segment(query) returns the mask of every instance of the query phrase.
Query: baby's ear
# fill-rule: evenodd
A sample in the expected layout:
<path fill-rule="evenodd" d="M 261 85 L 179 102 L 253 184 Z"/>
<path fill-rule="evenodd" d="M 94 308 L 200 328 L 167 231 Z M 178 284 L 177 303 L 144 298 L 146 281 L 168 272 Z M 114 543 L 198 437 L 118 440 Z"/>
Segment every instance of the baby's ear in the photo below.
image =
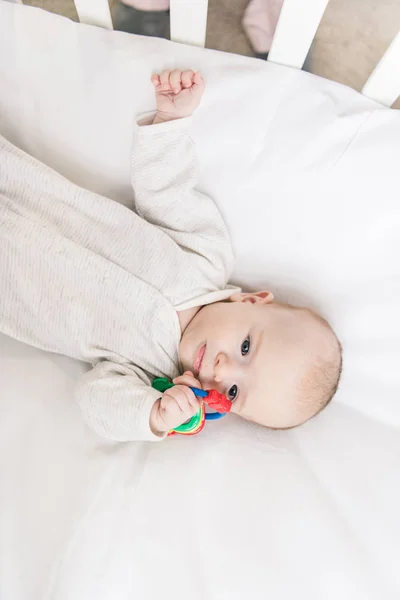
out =
<path fill-rule="evenodd" d="M 274 299 L 274 297 L 272 293 L 268 291 L 258 291 L 260 292 L 246 293 L 236 293 L 231 296 L 230 299 L 231 302 L 248 302 L 254 304 L 267 304 L 271 303 Z"/>

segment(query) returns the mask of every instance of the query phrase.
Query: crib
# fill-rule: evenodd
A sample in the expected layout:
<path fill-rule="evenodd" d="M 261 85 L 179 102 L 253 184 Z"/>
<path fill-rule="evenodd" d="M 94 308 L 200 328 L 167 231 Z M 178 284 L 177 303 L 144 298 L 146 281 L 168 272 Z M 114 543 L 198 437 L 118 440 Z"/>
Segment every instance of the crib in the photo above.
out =
<path fill-rule="evenodd" d="M 280 64 L 297 68 L 302 67 L 329 0 L 314 0 L 303 3 L 293 0 L 285 0 L 281 13 L 268 60 Z M 171 0 L 170 8 L 171 14 L 171 41 L 205 47 L 208 0 Z M 400 94 L 400 33 L 398 33 L 390 45 L 363 87 L 362 93 L 371 98 L 387 106 L 391 106 Z M 95 25 L 109 29 L 113 28 L 108 0 L 74 0 L 79 18 L 82 23 Z"/>
<path fill-rule="evenodd" d="M 132 118 L 154 108 L 154 93 L 148 77 L 154 69 L 195 66 L 203 71 L 208 89 L 193 125 L 202 188 L 215 199 L 231 231 L 237 262 L 232 282 L 249 289 L 268 285 L 280 300 L 313 307 L 330 321 L 344 346 L 344 375 L 336 399 L 319 416 L 293 431 L 270 431 L 228 416 L 189 440 L 173 436 L 161 444 L 109 442 L 87 430 L 73 401 L 74 383 L 88 367 L 71 359 L 43 352 L 0 334 L 0 597 L 9 600 L 153 600 L 161 596 L 177 600 L 289 600 L 398 600 L 400 593 L 398 562 L 400 554 L 400 374 L 398 366 L 400 338 L 400 216 L 399 201 L 400 112 L 390 108 L 400 93 L 400 32 L 396 35 L 360 92 L 301 70 L 329 0 L 285 0 L 267 62 L 204 49 L 208 0 L 171 0 L 171 42 L 113 32 L 108 0 L 75 0 L 80 23 L 30 7 L 0 1 L 0 134 L 81 186 L 131 207 Z"/>

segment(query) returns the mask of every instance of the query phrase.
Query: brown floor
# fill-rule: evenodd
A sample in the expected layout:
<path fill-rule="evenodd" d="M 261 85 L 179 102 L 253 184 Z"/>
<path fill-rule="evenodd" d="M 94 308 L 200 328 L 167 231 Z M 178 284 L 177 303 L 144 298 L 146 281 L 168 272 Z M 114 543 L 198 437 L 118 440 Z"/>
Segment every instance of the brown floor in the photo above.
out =
<path fill-rule="evenodd" d="M 360 90 L 392 39 L 400 28 L 400 0 L 330 0 L 316 35 L 304 68 L 318 75 L 343 83 Z M 242 17 L 249 0 L 209 0 L 207 39 L 207 47 L 230 52 L 252 56 L 252 49 L 244 33 L 241 22 Z M 23 0 L 24 4 L 41 7 L 52 12 L 66 16 L 74 20 L 78 20 L 73 0 Z M 400 96 L 393 107 L 400 108 Z M 118 0 L 109 0 L 112 9 Z"/>

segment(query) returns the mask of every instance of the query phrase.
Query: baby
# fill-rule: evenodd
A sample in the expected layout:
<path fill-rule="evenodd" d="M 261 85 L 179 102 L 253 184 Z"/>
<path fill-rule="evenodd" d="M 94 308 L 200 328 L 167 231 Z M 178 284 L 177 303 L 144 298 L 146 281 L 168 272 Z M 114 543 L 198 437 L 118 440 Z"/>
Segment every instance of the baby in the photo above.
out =
<path fill-rule="evenodd" d="M 277 303 L 269 291 L 246 293 L 227 284 L 234 262 L 228 233 L 215 203 L 196 188 L 196 163 L 190 133 L 190 116 L 198 108 L 205 86 L 200 72 L 173 70 L 152 77 L 157 103 L 157 115 L 136 126 L 133 163 L 134 210 L 78 187 L 0 137 L 0 277 L 0 329 L 4 333 L 29 344 L 91 363 L 92 368 L 77 385 L 77 399 L 86 422 L 99 434 L 115 440 L 159 440 L 196 413 L 200 405 L 189 386 L 218 389 L 232 401 L 232 413 L 270 428 L 290 428 L 305 422 L 326 406 L 336 391 L 341 371 L 341 346 L 328 323 L 312 311 Z M 176 385 L 162 395 L 150 386 L 154 377 L 171 377 Z"/>

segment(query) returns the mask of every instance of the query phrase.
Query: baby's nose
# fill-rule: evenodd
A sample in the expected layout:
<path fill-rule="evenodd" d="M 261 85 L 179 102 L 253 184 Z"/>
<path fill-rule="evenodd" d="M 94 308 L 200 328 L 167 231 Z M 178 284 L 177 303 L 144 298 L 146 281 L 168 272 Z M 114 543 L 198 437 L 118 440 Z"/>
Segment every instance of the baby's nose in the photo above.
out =
<path fill-rule="evenodd" d="M 229 379 L 231 369 L 233 368 L 229 359 L 225 353 L 222 352 L 217 355 L 215 362 L 214 369 L 214 379 L 216 383 L 223 383 L 227 379 Z"/>

